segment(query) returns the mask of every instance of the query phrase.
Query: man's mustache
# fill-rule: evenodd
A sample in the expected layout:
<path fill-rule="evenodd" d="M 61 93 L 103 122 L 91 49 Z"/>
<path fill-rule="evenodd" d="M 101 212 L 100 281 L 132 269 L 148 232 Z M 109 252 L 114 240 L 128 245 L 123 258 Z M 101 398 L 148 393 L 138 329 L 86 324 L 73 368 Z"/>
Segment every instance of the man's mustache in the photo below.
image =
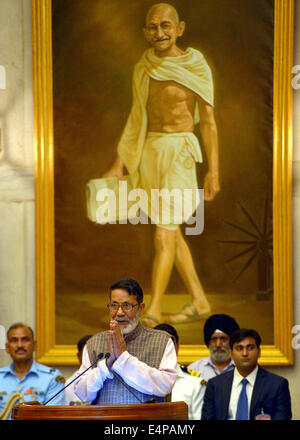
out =
<path fill-rule="evenodd" d="M 18 349 L 14 352 L 19 353 L 20 352 L 24 352 L 25 354 L 26 350 L 22 349 Z"/>
<path fill-rule="evenodd" d="M 155 36 L 154 41 L 156 42 L 165 41 L 163 40 L 168 40 L 171 38 L 167 36 L 163 36 L 165 37 L 157 38 Z"/>
<path fill-rule="evenodd" d="M 212 349 L 213 353 L 218 352 L 225 352 L 223 353 L 228 352 L 228 350 L 224 348 L 214 348 Z"/>

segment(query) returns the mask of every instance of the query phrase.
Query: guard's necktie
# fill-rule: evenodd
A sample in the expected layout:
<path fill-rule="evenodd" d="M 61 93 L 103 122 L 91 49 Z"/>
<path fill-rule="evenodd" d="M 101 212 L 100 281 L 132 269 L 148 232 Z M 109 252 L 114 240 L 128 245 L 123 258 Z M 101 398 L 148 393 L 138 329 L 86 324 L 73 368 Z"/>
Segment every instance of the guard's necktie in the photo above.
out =
<path fill-rule="evenodd" d="M 247 385 L 248 381 L 245 377 L 242 381 L 242 389 L 239 396 L 236 415 L 236 420 L 248 420 L 248 400 L 246 390 Z"/>

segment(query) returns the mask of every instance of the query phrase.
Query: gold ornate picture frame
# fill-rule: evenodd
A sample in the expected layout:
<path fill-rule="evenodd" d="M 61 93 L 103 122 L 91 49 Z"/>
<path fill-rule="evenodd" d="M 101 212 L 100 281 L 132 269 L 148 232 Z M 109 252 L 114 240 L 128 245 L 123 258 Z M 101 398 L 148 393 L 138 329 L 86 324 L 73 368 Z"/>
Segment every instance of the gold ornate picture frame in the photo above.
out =
<path fill-rule="evenodd" d="M 36 312 L 37 356 L 38 361 L 50 365 L 77 365 L 76 345 L 60 345 L 56 344 L 55 323 L 56 318 L 55 305 L 55 246 L 54 225 L 55 221 L 54 202 L 54 159 L 53 114 L 52 49 L 52 17 L 50 0 L 32 0 L 33 42 L 34 108 L 34 125 L 35 129 L 34 146 L 35 155 L 36 221 Z M 274 278 L 274 345 L 262 345 L 261 365 L 291 365 L 293 361 L 292 337 L 293 315 L 293 269 L 292 204 L 292 94 L 293 32 L 294 0 L 275 0 L 274 5 L 274 60 L 273 83 L 273 244 Z M 196 345 L 180 345 L 179 362 L 187 364 L 208 354 L 207 347 Z"/>

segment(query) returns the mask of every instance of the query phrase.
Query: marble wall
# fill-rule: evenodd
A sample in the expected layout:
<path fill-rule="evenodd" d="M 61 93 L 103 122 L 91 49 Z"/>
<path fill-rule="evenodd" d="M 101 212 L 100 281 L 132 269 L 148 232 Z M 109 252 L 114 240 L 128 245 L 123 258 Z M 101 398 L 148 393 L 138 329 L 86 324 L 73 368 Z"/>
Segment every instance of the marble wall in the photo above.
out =
<path fill-rule="evenodd" d="M 35 266 L 34 243 L 34 165 L 33 142 L 33 106 L 32 81 L 31 0 L 1 0 L 0 27 L 0 64 L 5 68 L 6 80 L 5 89 L 0 89 L 0 119 L 1 139 L 0 166 L 0 296 L 1 300 L 0 317 L 0 324 L 6 328 L 13 322 L 22 320 L 27 322 L 34 327 L 35 317 Z M 0 349 L 0 360 L 2 366 L 7 360 L 7 356 Z"/>
<path fill-rule="evenodd" d="M 34 178 L 33 131 L 32 61 L 31 46 L 31 0 L 1 0 L 0 29 L 0 65 L 5 68 L 6 78 L 6 89 L 1 89 L 4 81 L 0 81 L 0 122 L 2 151 L 0 151 L 0 312 L 0 324 L 6 328 L 12 323 L 21 320 L 35 328 L 35 264 L 34 241 Z M 297 122 L 300 114 L 300 88 L 294 91 L 294 112 L 293 191 L 294 245 L 294 272 L 295 324 L 300 324 L 300 274 L 299 270 L 300 252 L 300 126 Z M 289 380 L 293 402 L 294 419 L 300 419 L 300 401 L 299 397 L 300 377 L 297 373 L 300 361 L 300 353 L 298 349 L 295 353 L 295 363 L 293 367 L 268 368 L 274 372 L 282 375 Z M 295 64 L 300 65 L 300 1 L 296 0 L 295 31 Z M 11 358 L 0 348 L 0 367 L 8 364 Z M 58 367 L 67 378 L 75 369 L 70 367 Z"/>

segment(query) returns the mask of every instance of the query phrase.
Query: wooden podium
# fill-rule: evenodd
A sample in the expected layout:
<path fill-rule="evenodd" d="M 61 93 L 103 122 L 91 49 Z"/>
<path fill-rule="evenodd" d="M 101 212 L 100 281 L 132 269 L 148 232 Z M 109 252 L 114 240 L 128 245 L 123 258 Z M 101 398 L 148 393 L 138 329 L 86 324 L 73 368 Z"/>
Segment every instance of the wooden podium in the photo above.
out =
<path fill-rule="evenodd" d="M 44 406 L 36 401 L 16 405 L 12 410 L 12 419 L 17 420 L 188 420 L 188 405 L 184 402 L 169 402 L 141 404 L 117 405 L 93 405 L 65 406 Z"/>

